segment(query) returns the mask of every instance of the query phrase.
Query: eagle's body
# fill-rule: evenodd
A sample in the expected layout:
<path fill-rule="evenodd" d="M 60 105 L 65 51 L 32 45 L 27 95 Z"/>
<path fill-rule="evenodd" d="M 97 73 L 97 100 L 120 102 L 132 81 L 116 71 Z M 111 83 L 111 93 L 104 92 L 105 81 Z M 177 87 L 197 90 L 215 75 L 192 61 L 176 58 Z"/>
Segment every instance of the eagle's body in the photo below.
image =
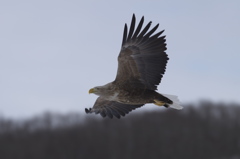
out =
<path fill-rule="evenodd" d="M 100 113 L 103 117 L 107 116 L 111 118 L 114 116 L 119 118 L 134 109 L 142 106 L 148 103 L 153 103 L 159 106 L 172 107 L 178 109 L 182 109 L 176 96 L 170 95 L 160 94 L 156 92 L 157 86 L 160 82 L 163 75 L 165 71 L 166 65 L 169 58 L 165 52 L 166 49 L 165 36 L 160 36 L 164 31 L 159 32 L 154 35 L 152 35 L 158 27 L 157 25 L 149 31 L 151 23 L 150 21 L 143 30 L 142 27 L 144 20 L 144 16 L 139 23 L 135 31 L 135 14 L 133 16 L 129 32 L 128 33 L 127 25 L 125 25 L 123 37 L 122 46 L 120 53 L 118 57 L 118 68 L 117 75 L 114 81 L 103 86 L 95 87 L 89 90 L 89 93 L 93 93 L 99 96 L 94 105 L 93 108 L 85 109 L 86 113 L 90 113 L 95 112 L 96 114 Z"/>
<path fill-rule="evenodd" d="M 103 98 L 110 101 L 114 101 L 125 104 L 139 105 L 141 104 L 142 105 L 148 103 L 154 103 L 154 100 L 164 101 L 166 103 L 172 104 L 171 100 L 170 100 L 162 95 L 153 90 L 138 88 L 132 87 L 132 85 L 128 85 L 126 82 L 126 86 L 124 86 L 124 82 L 122 85 L 116 84 L 116 82 L 112 82 L 103 86 L 97 87 L 97 88 L 101 90 L 101 93 L 96 95 L 100 95 Z"/>

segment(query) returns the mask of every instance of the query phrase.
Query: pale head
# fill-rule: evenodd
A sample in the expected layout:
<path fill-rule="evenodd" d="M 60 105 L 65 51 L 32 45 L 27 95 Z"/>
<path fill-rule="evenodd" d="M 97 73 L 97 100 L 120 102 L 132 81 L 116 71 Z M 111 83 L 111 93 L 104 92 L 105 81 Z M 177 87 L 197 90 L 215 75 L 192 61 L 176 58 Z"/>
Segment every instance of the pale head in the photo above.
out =
<path fill-rule="evenodd" d="M 97 95 L 101 95 L 102 90 L 101 86 L 97 86 L 93 88 L 92 87 L 89 91 L 89 94 L 93 93 Z"/>
<path fill-rule="evenodd" d="M 103 86 L 97 86 L 93 88 L 92 87 L 89 91 L 89 95 L 91 93 L 93 93 L 99 96 L 108 96 L 112 94 L 113 93 L 111 87 L 111 85 L 109 84 L 107 84 Z"/>

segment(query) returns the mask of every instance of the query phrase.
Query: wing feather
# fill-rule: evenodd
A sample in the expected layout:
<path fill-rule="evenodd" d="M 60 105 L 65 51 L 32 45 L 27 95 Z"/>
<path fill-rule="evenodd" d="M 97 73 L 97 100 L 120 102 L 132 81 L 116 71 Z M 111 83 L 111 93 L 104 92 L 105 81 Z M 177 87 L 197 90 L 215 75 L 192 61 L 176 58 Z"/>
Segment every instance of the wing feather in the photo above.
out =
<path fill-rule="evenodd" d="M 137 27 L 136 31 L 135 31 L 133 36 L 132 39 L 133 40 L 135 40 L 141 29 L 144 22 L 144 17 L 142 17 Z"/>
<path fill-rule="evenodd" d="M 143 30 L 138 37 L 140 37 L 139 39 L 139 41 L 143 40 L 141 39 L 140 38 L 142 38 L 143 37 L 146 32 L 147 32 L 150 27 L 152 22 L 150 21 Z"/>
<path fill-rule="evenodd" d="M 131 26 L 129 31 L 127 40 L 128 42 L 131 38 L 134 31 L 136 18 L 135 19 L 135 15 L 133 13 L 132 21 L 130 26 Z"/>
<path fill-rule="evenodd" d="M 127 29 L 127 24 L 125 24 L 124 29 L 123 35 L 122 46 L 126 41 L 127 37 L 127 33 L 128 27 Z"/>
<path fill-rule="evenodd" d="M 153 29 L 152 29 L 145 35 L 143 40 L 144 40 L 150 37 L 157 29 L 159 25 L 158 23 Z"/>
<path fill-rule="evenodd" d="M 102 111 L 98 110 L 99 111 L 101 116 L 104 117 L 106 117 L 106 112 L 104 108 L 103 107 Z"/>

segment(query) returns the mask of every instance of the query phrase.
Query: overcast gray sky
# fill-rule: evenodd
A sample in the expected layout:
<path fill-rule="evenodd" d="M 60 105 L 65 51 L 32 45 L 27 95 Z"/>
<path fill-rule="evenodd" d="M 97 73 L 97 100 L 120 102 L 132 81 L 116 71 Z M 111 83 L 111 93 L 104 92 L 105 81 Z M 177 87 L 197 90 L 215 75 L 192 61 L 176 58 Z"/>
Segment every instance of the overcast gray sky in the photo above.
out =
<path fill-rule="evenodd" d="M 136 14 L 137 22 L 144 14 L 146 22 L 153 21 L 153 25 L 160 23 L 159 31 L 165 29 L 164 33 L 167 37 L 168 54 L 170 58 L 167 70 L 159 87 L 159 92 L 178 95 L 182 102 L 195 102 L 201 99 L 208 99 L 214 101 L 236 102 L 240 103 L 240 27 L 240 0 L 198 0 L 194 1 L 190 0 L 148 1 L 117 1 L 45 0 L 10 0 L 0 2 L 0 116 L 17 118 L 22 117 L 28 117 L 46 111 L 65 113 L 70 112 L 84 112 L 84 107 L 91 107 L 97 97 L 88 94 L 88 90 L 94 86 L 101 85 L 114 80 L 117 68 L 117 58 L 120 48 L 124 23 L 131 23 L 132 13 Z"/>

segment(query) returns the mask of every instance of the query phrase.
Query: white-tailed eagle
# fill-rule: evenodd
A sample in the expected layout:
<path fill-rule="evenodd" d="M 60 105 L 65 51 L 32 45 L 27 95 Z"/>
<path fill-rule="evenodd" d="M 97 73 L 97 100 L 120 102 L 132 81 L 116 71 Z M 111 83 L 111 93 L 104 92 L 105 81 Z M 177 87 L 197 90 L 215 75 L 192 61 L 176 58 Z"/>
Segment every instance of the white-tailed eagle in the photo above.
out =
<path fill-rule="evenodd" d="M 167 50 L 165 36 L 161 36 L 164 30 L 153 34 L 158 29 L 159 24 L 149 30 L 152 22 L 151 21 L 143 28 L 144 18 L 143 16 L 135 29 L 135 25 L 136 19 L 134 13 L 133 15 L 129 31 L 127 25 L 125 24 L 124 30 L 121 50 L 118 57 L 118 68 L 116 77 L 114 81 L 102 86 L 95 87 L 89 90 L 89 93 L 93 93 L 99 96 L 94 104 L 93 108 L 85 109 L 86 113 L 93 113 L 99 114 L 103 117 L 113 118 L 113 116 L 120 118 L 131 111 L 148 103 L 152 103 L 159 106 L 171 107 L 176 109 L 180 109 L 184 108 L 179 104 L 178 96 L 162 94 L 156 92 L 158 84 L 161 82 L 161 78 L 165 72 L 167 62 L 169 58 L 165 51 Z"/>

